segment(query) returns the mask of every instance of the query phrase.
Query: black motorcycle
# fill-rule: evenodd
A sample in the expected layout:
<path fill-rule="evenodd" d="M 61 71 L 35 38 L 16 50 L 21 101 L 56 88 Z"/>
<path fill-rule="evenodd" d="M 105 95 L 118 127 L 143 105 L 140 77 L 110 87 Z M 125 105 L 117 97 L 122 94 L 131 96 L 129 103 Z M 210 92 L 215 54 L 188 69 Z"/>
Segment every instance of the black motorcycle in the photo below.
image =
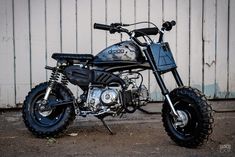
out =
<path fill-rule="evenodd" d="M 157 26 L 150 22 L 142 22 L 131 24 L 114 23 L 110 25 L 99 24 L 95 23 L 93 28 L 108 31 L 111 33 L 125 33 L 129 35 L 130 39 L 113 45 L 105 49 L 95 56 L 91 54 L 78 54 L 54 53 L 51 57 L 57 61 L 56 67 L 45 66 L 47 69 L 52 71 L 51 76 L 49 81 L 38 85 L 30 91 L 25 99 L 23 106 L 23 119 L 26 126 L 35 136 L 42 137 L 55 136 L 64 131 L 70 123 L 74 120 L 76 115 L 82 116 L 93 115 L 101 120 L 110 133 L 113 133 L 103 119 L 108 116 L 117 116 L 126 113 L 132 113 L 146 104 L 149 100 L 149 92 L 145 85 L 143 85 L 143 78 L 141 71 L 148 70 L 152 70 L 158 84 L 165 99 L 162 110 L 162 118 L 163 124 L 167 133 L 178 145 L 188 147 L 196 147 L 203 144 L 208 138 L 212 131 L 213 116 L 211 107 L 208 103 L 204 94 L 197 89 L 190 87 L 184 86 L 182 81 L 177 71 L 177 67 L 168 43 L 163 41 L 164 31 L 170 31 L 176 23 L 175 21 L 165 21 L 159 31 Z M 178 87 L 169 92 L 162 78 L 163 74 L 171 71 Z M 84 92 L 76 99 L 67 86 L 69 82 L 81 88 Z M 154 26 L 149 28 L 135 29 L 131 31 L 125 28 L 134 25 L 141 24 L 146 23 Z M 156 35 L 159 34 L 159 40 L 156 42 L 151 39 L 149 35 Z"/>

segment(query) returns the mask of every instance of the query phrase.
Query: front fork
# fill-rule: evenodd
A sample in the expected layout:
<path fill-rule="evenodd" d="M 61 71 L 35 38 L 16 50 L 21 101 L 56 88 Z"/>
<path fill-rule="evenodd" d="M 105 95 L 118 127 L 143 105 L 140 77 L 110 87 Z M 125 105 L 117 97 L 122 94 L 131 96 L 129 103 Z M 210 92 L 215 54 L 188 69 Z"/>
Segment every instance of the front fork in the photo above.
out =
<path fill-rule="evenodd" d="M 176 111 L 172 102 L 169 96 L 169 92 L 161 76 L 161 74 L 158 70 L 157 72 L 157 68 L 153 61 L 153 59 L 150 55 L 149 53 L 152 53 L 148 49 L 144 51 L 147 58 L 151 67 L 152 67 L 153 73 L 157 81 L 162 93 L 163 94 L 171 109 L 173 117 L 176 119 L 180 119 L 179 115 Z M 170 71 L 172 72 L 174 79 L 175 77 L 176 82 L 179 87 L 183 86 L 183 83 L 176 68 L 175 68 Z"/>
<path fill-rule="evenodd" d="M 165 84 L 162 78 L 160 73 L 157 71 L 155 71 L 153 72 L 156 79 L 161 89 L 161 91 L 169 105 L 171 109 L 172 113 L 172 114 L 174 117 L 174 118 L 178 119 L 179 117 L 178 113 L 177 113 L 171 100 L 169 96 L 169 92 L 165 85 Z M 182 80 L 181 79 L 176 69 L 174 69 L 171 71 L 175 79 L 177 84 L 179 87 L 183 86 Z"/>

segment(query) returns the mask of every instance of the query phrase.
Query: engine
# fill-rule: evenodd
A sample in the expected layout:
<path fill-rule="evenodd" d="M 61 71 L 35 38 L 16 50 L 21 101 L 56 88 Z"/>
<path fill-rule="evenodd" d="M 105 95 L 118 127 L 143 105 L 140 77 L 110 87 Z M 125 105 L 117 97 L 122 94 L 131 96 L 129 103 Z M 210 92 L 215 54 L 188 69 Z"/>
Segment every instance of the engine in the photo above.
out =
<path fill-rule="evenodd" d="M 125 82 L 127 89 L 123 92 L 122 87 L 115 84 L 104 87 L 105 86 L 90 86 L 87 95 L 85 105 L 85 107 L 89 109 L 89 111 L 96 115 L 100 115 L 106 113 L 113 114 L 117 114 L 117 112 L 122 110 L 123 108 L 127 112 L 133 112 L 140 106 L 144 105 L 148 102 L 149 98 L 149 93 L 146 87 L 142 84 L 143 80 L 143 78 L 141 74 L 136 72 L 137 73 L 130 73 L 126 72 L 128 73 L 122 73 L 118 76 Z M 123 106 L 123 102 L 125 103 Z"/>
<path fill-rule="evenodd" d="M 99 114 L 110 112 L 117 110 L 121 106 L 120 95 L 121 97 L 120 89 L 119 89 L 116 87 L 108 87 L 104 88 L 100 87 L 90 87 L 87 98 L 86 104 L 89 109 L 93 112 Z"/>
<path fill-rule="evenodd" d="M 146 105 L 149 100 L 149 94 L 148 90 L 145 85 L 141 84 L 143 83 L 143 76 L 138 72 L 122 72 L 120 76 L 126 83 L 126 84 L 128 87 L 124 94 L 126 106 L 126 112 L 132 113 L 138 108 L 141 106 L 142 106 Z"/>

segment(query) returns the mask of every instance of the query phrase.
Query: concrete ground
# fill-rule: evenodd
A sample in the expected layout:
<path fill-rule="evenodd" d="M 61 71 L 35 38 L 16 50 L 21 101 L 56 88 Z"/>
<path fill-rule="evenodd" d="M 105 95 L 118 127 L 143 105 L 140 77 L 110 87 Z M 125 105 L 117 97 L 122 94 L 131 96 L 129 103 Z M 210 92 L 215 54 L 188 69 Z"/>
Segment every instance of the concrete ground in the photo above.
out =
<path fill-rule="evenodd" d="M 109 135 L 107 131 L 97 119 L 90 117 L 86 119 L 82 118 L 77 118 L 73 124 L 68 129 L 65 134 L 58 138 L 46 138 L 42 139 L 34 137 L 25 127 L 22 120 L 20 111 L 12 111 L 8 112 L 4 111 L 0 112 L 0 157 L 30 157 L 34 156 L 45 157 L 73 157 L 77 156 L 88 157 L 135 157 L 147 157 L 164 156 L 169 157 L 173 156 L 186 157 L 190 156 L 194 157 L 201 156 L 227 156 L 235 157 L 235 101 L 216 101 L 211 103 L 214 110 L 215 110 L 214 115 L 215 120 L 213 133 L 208 142 L 203 145 L 202 147 L 195 149 L 184 148 L 176 145 L 166 134 L 162 125 L 160 114 L 152 115 L 145 114 L 139 111 L 133 114 L 124 115 L 121 119 L 117 118 L 109 118 L 107 122 L 116 134 L 114 135 Z M 161 108 L 161 103 L 153 103 L 146 106 L 146 109 L 160 112 Z"/>

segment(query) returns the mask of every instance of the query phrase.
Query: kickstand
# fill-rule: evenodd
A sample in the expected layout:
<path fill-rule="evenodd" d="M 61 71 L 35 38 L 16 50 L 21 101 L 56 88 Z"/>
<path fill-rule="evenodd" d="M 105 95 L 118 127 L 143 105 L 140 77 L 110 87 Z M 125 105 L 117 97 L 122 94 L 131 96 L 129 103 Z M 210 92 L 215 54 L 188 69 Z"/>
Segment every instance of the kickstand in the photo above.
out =
<path fill-rule="evenodd" d="M 100 118 L 101 121 L 106 129 L 109 131 L 110 135 L 114 135 L 115 134 L 111 129 L 106 123 L 103 118 Z"/>

